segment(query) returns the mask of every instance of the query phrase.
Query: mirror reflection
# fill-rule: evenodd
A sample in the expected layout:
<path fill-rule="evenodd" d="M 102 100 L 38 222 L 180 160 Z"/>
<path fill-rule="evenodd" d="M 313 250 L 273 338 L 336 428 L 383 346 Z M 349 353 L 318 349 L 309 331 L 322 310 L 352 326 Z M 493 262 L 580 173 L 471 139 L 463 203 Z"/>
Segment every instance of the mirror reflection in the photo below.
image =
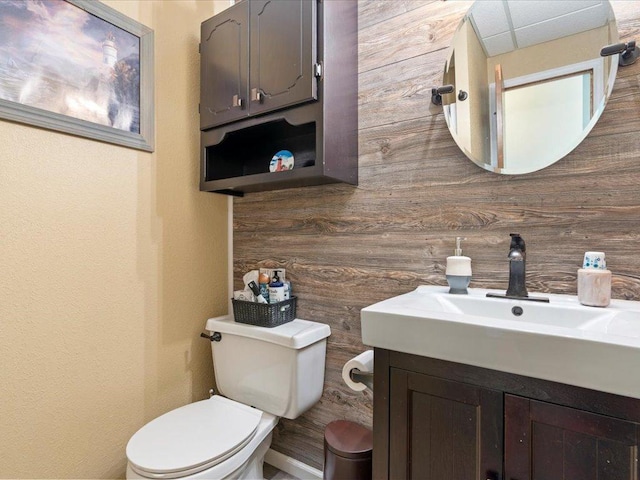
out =
<path fill-rule="evenodd" d="M 617 70 L 618 56 L 600 57 L 601 47 L 619 42 L 613 9 L 608 1 L 592 0 L 575 0 L 564 2 L 553 0 L 507 0 L 495 1 L 477 0 L 463 19 L 454 37 L 450 56 L 445 65 L 443 85 L 454 84 L 454 92 L 442 95 L 445 118 L 456 143 L 469 158 L 481 167 L 493 172 L 508 174 L 520 174 L 532 172 L 548 166 L 567 155 L 583 140 L 601 115 L 612 88 Z"/>

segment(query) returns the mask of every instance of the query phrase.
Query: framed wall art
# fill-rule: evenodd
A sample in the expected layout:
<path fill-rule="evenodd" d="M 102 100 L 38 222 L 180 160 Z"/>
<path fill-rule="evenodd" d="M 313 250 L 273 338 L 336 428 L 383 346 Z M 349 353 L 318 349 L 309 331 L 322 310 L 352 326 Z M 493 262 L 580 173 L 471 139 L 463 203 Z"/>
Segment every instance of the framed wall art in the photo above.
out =
<path fill-rule="evenodd" d="M 96 0 L 0 0 L 0 118 L 54 130 L 147 151 L 154 150 L 154 126 L 153 31 Z"/>

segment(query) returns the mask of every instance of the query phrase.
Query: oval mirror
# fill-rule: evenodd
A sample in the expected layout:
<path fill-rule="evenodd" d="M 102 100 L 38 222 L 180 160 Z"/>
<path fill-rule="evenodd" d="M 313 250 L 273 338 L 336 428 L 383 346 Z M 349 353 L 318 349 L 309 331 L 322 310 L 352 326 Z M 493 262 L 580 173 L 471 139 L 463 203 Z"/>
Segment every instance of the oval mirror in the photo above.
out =
<path fill-rule="evenodd" d="M 458 146 L 473 162 L 489 171 L 506 174 L 524 174 L 547 167 L 565 156 L 581 143 L 600 117 L 615 81 L 619 55 L 600 57 L 600 50 L 605 46 L 618 43 L 618 34 L 614 14 L 609 1 L 589 0 L 558 1 L 554 0 L 507 0 L 495 1 L 477 0 L 464 17 L 454 37 L 450 55 L 446 61 L 443 85 L 454 85 L 454 92 L 442 95 L 444 113 L 450 131 Z"/>

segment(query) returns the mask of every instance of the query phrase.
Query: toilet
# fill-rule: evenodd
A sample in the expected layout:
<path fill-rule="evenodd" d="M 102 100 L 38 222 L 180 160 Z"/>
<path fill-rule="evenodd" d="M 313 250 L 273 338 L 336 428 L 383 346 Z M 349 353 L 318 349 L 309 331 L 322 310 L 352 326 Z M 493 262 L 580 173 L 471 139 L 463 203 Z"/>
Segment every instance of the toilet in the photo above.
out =
<path fill-rule="evenodd" d="M 211 341 L 216 384 L 220 394 L 173 410 L 149 422 L 133 435 L 127 445 L 127 479 L 263 479 L 263 465 L 264 457 L 271 444 L 272 432 L 280 417 L 295 419 L 319 401 L 322 394 L 324 379 L 326 339 L 331 333 L 328 325 L 300 319 L 272 328 L 259 327 L 235 322 L 230 315 L 207 320 L 206 329 L 212 333 L 220 333 L 220 339 Z"/>

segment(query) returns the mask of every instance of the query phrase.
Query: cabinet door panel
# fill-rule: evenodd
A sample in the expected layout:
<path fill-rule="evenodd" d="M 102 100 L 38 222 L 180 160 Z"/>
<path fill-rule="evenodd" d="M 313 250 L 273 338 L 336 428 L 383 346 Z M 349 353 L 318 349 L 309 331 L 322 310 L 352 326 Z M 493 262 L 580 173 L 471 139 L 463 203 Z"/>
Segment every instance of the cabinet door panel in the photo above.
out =
<path fill-rule="evenodd" d="M 639 475 L 638 464 L 638 424 L 600 415 L 510 395 L 505 395 L 505 471 L 507 480 L 637 480 Z"/>
<path fill-rule="evenodd" d="M 457 479 L 475 479 L 477 456 L 476 444 L 478 433 L 478 421 L 477 406 L 462 403 L 414 391 L 411 397 L 413 426 L 411 430 L 411 478 L 440 479 L 446 478 Z"/>
<path fill-rule="evenodd" d="M 536 423 L 532 426 L 533 430 L 532 439 L 534 455 L 532 459 L 532 478 L 542 478 L 555 479 L 570 478 L 586 480 L 597 480 L 596 460 L 590 453 L 597 448 L 597 440 L 584 434 L 568 431 L 557 427 Z"/>
<path fill-rule="evenodd" d="M 281 108 L 317 98 L 317 88 L 313 70 L 317 54 L 316 39 L 317 35 L 316 28 L 317 6 L 315 0 L 289 0 L 285 1 L 263 0 L 251 0 L 250 5 L 251 28 L 250 37 L 250 77 L 251 115 L 257 114 Z"/>
<path fill-rule="evenodd" d="M 396 369 L 391 370 L 390 460 L 389 478 L 411 478 L 423 480 L 439 480 L 443 479 L 474 480 L 498 477 L 501 473 L 502 455 L 502 424 L 500 420 L 502 412 L 502 393 L 469 385 Z"/>
<path fill-rule="evenodd" d="M 249 39 L 248 18 L 249 12 L 247 2 L 235 5 L 205 22 L 201 25 L 201 94 L 200 117 L 202 130 L 233 121 L 248 115 L 248 47 Z"/>

